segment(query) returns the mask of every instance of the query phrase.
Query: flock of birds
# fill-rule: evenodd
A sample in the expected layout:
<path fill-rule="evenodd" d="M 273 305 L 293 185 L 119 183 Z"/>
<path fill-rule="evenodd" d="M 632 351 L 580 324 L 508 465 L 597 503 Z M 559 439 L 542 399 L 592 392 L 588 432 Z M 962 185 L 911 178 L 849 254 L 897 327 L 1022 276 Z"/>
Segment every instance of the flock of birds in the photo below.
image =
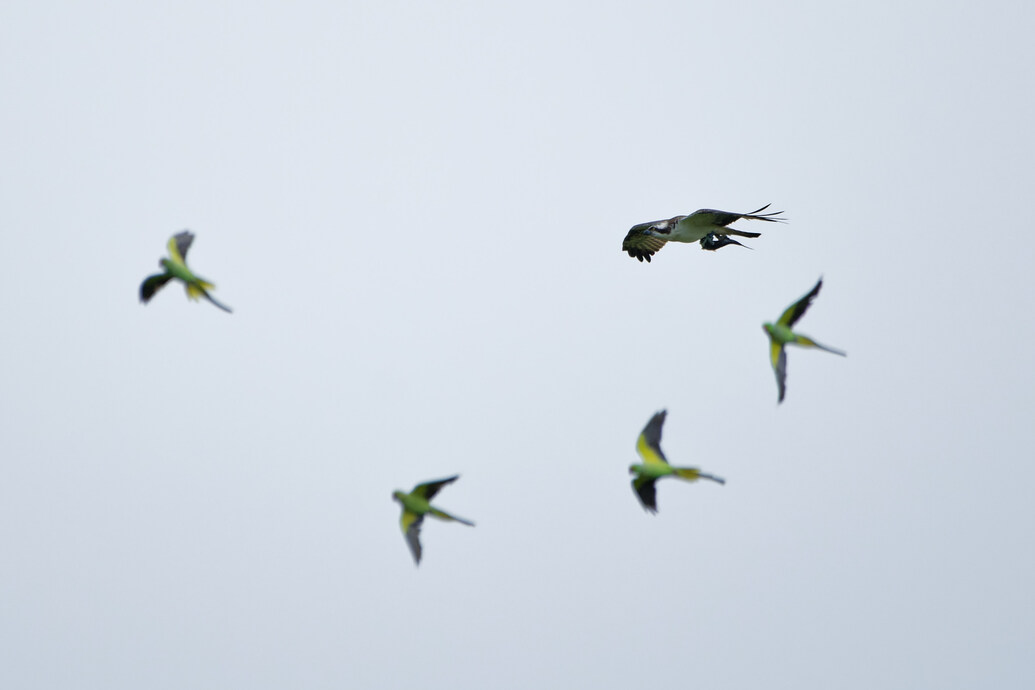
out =
<path fill-rule="evenodd" d="M 623 240 L 622 250 L 642 262 L 647 261 L 668 242 L 699 243 L 703 250 L 714 251 L 731 244 L 745 246 L 729 236 L 756 238 L 761 233 L 744 231 L 730 227 L 735 221 L 743 219 L 771 222 L 785 222 L 778 212 L 765 212 L 767 205 L 752 212 L 741 214 L 703 208 L 691 214 L 634 225 Z M 629 465 L 633 489 L 644 509 L 653 514 L 657 512 L 656 481 L 665 477 L 674 477 L 691 482 L 704 478 L 724 485 L 725 480 L 692 467 L 673 467 L 660 448 L 662 429 L 667 413 L 663 410 L 653 415 L 638 437 L 636 449 L 643 463 Z M 163 271 L 145 278 L 140 288 L 140 300 L 146 304 L 169 281 L 176 279 L 184 284 L 188 298 L 195 300 L 203 298 L 229 314 L 232 310 L 212 297 L 213 283 L 193 273 L 186 263 L 186 257 L 194 238 L 193 232 L 182 231 L 168 240 L 168 256 L 158 262 Z M 809 348 L 816 348 L 842 356 L 845 352 L 821 344 L 791 329 L 802 318 L 821 290 L 822 277 L 809 292 L 786 309 L 776 321 L 762 324 L 770 344 L 770 358 L 778 386 L 778 403 L 783 402 L 786 392 L 786 346 L 791 344 Z M 447 485 L 457 481 L 459 474 L 450 477 L 418 484 L 410 492 L 396 491 L 391 495 L 402 507 L 400 525 L 415 563 L 419 565 L 422 555 L 420 532 L 425 516 L 474 526 L 473 522 L 453 515 L 431 505 L 432 499 Z"/>

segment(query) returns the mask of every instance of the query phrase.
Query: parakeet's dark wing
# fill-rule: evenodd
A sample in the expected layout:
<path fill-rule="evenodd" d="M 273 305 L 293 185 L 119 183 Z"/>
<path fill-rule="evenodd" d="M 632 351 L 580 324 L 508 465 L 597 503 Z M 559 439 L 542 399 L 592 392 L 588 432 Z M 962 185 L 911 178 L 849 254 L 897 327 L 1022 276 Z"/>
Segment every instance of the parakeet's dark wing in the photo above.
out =
<path fill-rule="evenodd" d="M 637 441 L 637 451 L 646 463 L 657 462 L 668 463 L 660 447 L 663 426 L 667 413 L 665 409 L 654 414 L 642 431 Z"/>
<path fill-rule="evenodd" d="M 411 493 L 421 497 L 428 501 L 432 500 L 437 493 L 446 485 L 455 481 L 459 478 L 459 474 L 440 480 L 436 480 L 416 485 Z"/>
<path fill-rule="evenodd" d="M 631 481 L 634 492 L 637 496 L 641 504 L 648 512 L 657 513 L 655 479 L 646 478 L 638 476 Z"/>
<path fill-rule="evenodd" d="M 171 258 L 181 264 L 185 264 L 186 256 L 192 244 L 194 237 L 193 233 L 185 230 L 171 237 L 168 244 L 168 250 Z"/>
<path fill-rule="evenodd" d="M 400 520 L 400 524 L 409 548 L 416 564 L 419 565 L 422 554 L 422 549 L 420 541 L 420 531 L 424 516 L 405 510 L 404 510 Z"/>
<path fill-rule="evenodd" d="M 151 275 L 144 280 L 140 287 L 140 301 L 146 304 L 154 295 L 161 288 L 172 279 L 171 275 L 167 273 Z"/>
<path fill-rule="evenodd" d="M 821 277 L 811 291 L 785 310 L 778 320 L 778 324 L 789 328 L 793 326 L 806 312 L 815 298 L 819 293 L 823 282 Z"/>
<path fill-rule="evenodd" d="M 782 402 L 785 396 L 786 386 L 785 387 L 786 375 L 786 348 L 775 341 L 771 341 L 771 361 L 778 386 L 778 402 Z"/>

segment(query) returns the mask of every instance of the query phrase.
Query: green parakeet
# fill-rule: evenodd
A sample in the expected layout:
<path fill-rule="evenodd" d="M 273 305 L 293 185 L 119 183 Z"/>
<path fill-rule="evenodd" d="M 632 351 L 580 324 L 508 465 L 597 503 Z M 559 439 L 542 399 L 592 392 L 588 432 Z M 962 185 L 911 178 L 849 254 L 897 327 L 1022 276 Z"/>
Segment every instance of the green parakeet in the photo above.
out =
<path fill-rule="evenodd" d="M 724 479 L 702 472 L 696 468 L 670 466 L 660 447 L 662 429 L 667 413 L 665 409 L 653 415 L 638 437 L 636 449 L 643 460 L 643 464 L 634 464 L 629 467 L 629 473 L 635 476 L 631 484 L 644 509 L 653 514 L 657 512 L 655 481 L 661 478 L 671 476 L 693 482 L 699 479 L 708 479 L 721 484 L 725 483 Z"/>
<path fill-rule="evenodd" d="M 159 263 L 164 272 L 150 276 L 143 281 L 140 288 L 140 299 L 145 304 L 168 282 L 174 278 L 184 282 L 188 298 L 194 300 L 203 297 L 217 307 L 231 314 L 231 309 L 214 299 L 208 291 L 214 289 L 214 285 L 194 274 L 188 267 L 185 260 L 188 251 L 195 237 L 190 231 L 183 231 L 171 237 L 168 243 L 169 258 L 162 258 Z"/>
<path fill-rule="evenodd" d="M 710 209 L 700 209 L 688 215 L 679 215 L 665 220 L 653 221 L 635 225 L 628 231 L 621 248 L 637 260 L 650 262 L 652 255 L 658 251 L 669 241 L 688 243 L 699 242 L 703 249 L 714 251 L 728 244 L 744 245 L 728 237 L 732 235 L 751 238 L 759 237 L 760 233 L 742 231 L 728 226 L 739 219 L 747 219 L 783 223 L 785 219 L 776 217 L 782 212 L 760 213 L 770 206 L 768 205 L 749 213 L 740 214 Z"/>
<path fill-rule="evenodd" d="M 806 295 L 786 309 L 775 324 L 767 322 L 763 324 L 763 328 L 770 340 L 770 353 L 771 363 L 774 370 L 778 387 L 778 402 L 782 402 L 785 396 L 786 386 L 786 358 L 785 345 L 793 344 L 805 347 L 813 347 L 842 356 L 846 356 L 845 352 L 820 344 L 806 336 L 794 332 L 790 329 L 807 311 L 812 301 L 818 294 L 822 285 L 822 276 L 813 289 Z"/>
<path fill-rule="evenodd" d="M 426 482 L 418 485 L 409 493 L 398 490 L 393 492 L 392 498 L 401 504 L 402 510 L 400 521 L 401 528 L 416 565 L 420 563 L 422 552 L 420 540 L 420 530 L 425 516 L 429 515 L 444 521 L 456 521 L 469 526 L 474 526 L 473 522 L 457 517 L 431 506 L 430 502 L 443 487 L 457 480 L 460 475 L 455 475 L 444 479 Z"/>

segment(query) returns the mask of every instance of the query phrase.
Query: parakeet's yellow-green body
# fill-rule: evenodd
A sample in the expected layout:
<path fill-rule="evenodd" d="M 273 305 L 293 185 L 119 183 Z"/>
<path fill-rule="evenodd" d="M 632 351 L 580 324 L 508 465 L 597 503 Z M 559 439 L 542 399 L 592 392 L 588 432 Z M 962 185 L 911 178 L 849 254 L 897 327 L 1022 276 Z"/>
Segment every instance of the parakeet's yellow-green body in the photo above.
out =
<path fill-rule="evenodd" d="M 184 283 L 188 298 L 195 300 L 203 297 L 217 307 L 229 313 L 231 309 L 214 299 L 209 293 L 215 286 L 210 282 L 194 274 L 188 267 L 184 260 L 195 236 L 187 230 L 171 237 L 168 243 L 169 258 L 162 258 L 159 263 L 165 272 L 150 276 L 143 281 L 140 290 L 141 301 L 146 304 L 169 280 L 177 279 Z"/>
<path fill-rule="evenodd" d="M 785 310 L 776 323 L 765 322 L 762 327 L 770 339 L 770 358 L 778 386 L 778 402 L 783 402 L 786 390 L 786 357 L 785 346 L 789 344 L 816 348 L 842 356 L 846 356 L 845 352 L 820 344 L 808 337 L 792 331 L 793 325 L 804 315 L 822 287 L 822 277 L 812 290 Z"/>
<path fill-rule="evenodd" d="M 663 410 L 654 415 L 643 430 L 637 440 L 636 449 L 644 463 L 630 465 L 629 472 L 634 475 L 632 486 L 643 507 L 652 514 L 657 512 L 655 481 L 669 475 L 692 482 L 701 479 L 708 479 L 724 485 L 725 480 L 691 467 L 674 467 L 669 464 L 660 447 L 661 434 L 667 411 Z"/>
<path fill-rule="evenodd" d="M 469 526 L 474 526 L 473 522 L 454 516 L 430 505 L 430 501 L 444 486 L 458 480 L 459 474 L 448 478 L 418 484 L 410 493 L 396 490 L 391 497 L 402 505 L 402 513 L 400 519 L 400 525 L 416 565 L 420 564 L 422 549 L 420 541 L 420 531 L 424 517 L 428 515 L 444 521 L 456 521 Z"/>

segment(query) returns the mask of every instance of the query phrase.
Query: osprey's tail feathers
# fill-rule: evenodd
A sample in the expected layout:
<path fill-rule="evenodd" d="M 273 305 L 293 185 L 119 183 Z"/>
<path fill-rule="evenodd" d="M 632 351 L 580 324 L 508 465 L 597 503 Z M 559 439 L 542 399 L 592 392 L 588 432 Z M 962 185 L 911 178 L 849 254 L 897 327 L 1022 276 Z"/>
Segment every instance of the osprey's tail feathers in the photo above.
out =
<path fill-rule="evenodd" d="M 741 215 L 741 218 L 766 221 L 771 222 L 786 222 L 786 219 L 777 217 L 782 213 L 782 211 L 778 211 L 766 213 L 760 213 L 766 209 L 769 208 L 770 204 L 764 206 L 749 213 Z"/>

